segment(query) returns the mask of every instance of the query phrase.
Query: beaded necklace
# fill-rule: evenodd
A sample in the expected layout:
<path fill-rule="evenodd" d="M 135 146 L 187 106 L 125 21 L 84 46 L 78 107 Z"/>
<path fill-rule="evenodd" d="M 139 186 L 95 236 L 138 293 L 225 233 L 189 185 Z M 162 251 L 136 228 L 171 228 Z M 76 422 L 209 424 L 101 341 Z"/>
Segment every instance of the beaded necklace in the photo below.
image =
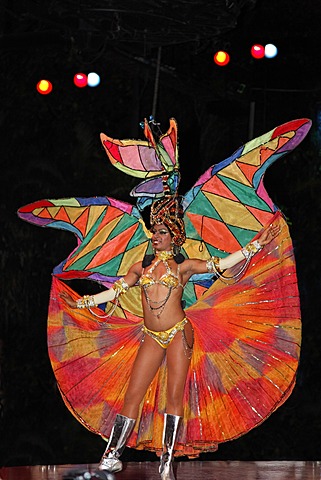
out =
<path fill-rule="evenodd" d="M 165 298 L 159 301 L 152 300 L 149 295 L 146 286 L 143 286 L 143 290 L 146 300 L 149 309 L 152 313 L 155 316 L 159 319 L 164 310 L 167 302 L 171 294 L 173 287 L 171 286 L 168 287 L 168 292 L 165 297 Z M 168 260 L 174 257 L 173 251 L 161 251 L 156 253 L 156 257 L 157 259 L 155 263 L 148 272 L 150 276 L 158 265 L 162 262 L 165 266 L 167 274 L 171 274 L 171 270 L 167 261 Z"/>
<path fill-rule="evenodd" d="M 159 251 L 158 253 L 157 251 L 155 255 L 158 260 L 157 261 L 159 264 L 159 260 L 165 262 L 169 259 L 170 259 L 174 257 L 174 255 L 173 251 Z"/>

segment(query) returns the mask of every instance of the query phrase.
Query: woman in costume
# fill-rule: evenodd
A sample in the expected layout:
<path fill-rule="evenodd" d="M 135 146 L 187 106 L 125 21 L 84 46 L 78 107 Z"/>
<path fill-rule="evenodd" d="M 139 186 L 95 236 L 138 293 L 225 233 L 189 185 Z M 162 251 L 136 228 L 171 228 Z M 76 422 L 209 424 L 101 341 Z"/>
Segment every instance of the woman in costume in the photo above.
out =
<path fill-rule="evenodd" d="M 21 208 L 18 213 L 23 220 L 42 226 L 68 230 L 77 236 L 77 247 L 53 270 L 48 319 L 48 352 L 59 390 L 68 409 L 86 428 L 109 441 L 99 468 L 119 471 L 121 467 L 119 457 L 125 446 L 153 451 L 161 456 L 160 471 L 163 479 L 173 478 L 172 465 L 175 439 L 175 456 L 197 457 L 201 452 L 214 452 L 219 444 L 239 437 L 259 425 L 287 399 L 294 388 L 300 352 L 301 330 L 299 297 L 293 248 L 287 224 L 264 188 L 263 177 L 267 167 L 293 149 L 304 139 L 312 123 L 307 119 L 294 120 L 278 127 L 240 147 L 231 157 L 209 168 L 183 197 L 182 206 L 177 201 L 178 180 L 177 123 L 171 118 L 169 130 L 156 140 L 145 121 L 145 140 L 117 140 L 102 135 L 102 142 L 113 165 L 126 173 L 145 179 L 132 193 L 138 197 L 137 206 L 108 197 L 78 198 L 39 201 Z M 95 295 L 82 298 L 68 286 L 68 280 L 85 279 L 97 282 L 109 289 Z M 139 211 L 151 203 L 154 254 L 150 248 L 150 237 Z"/>
<path fill-rule="evenodd" d="M 175 441 L 180 421 L 183 415 L 183 397 L 186 378 L 193 350 L 193 327 L 182 307 L 182 292 L 187 282 L 192 275 L 208 273 L 221 275 L 225 269 L 233 267 L 240 262 L 240 269 L 234 278 L 244 270 L 244 262 L 248 263 L 250 259 L 275 237 L 279 230 L 278 226 L 270 225 L 257 240 L 253 241 L 240 250 L 222 259 L 211 257 L 206 261 L 195 259 L 186 259 L 178 252 L 186 238 L 182 211 L 177 197 L 166 196 L 153 204 L 151 214 L 151 241 L 154 254 L 145 256 L 144 260 L 131 266 L 127 274 L 115 283 L 112 288 L 95 295 L 86 295 L 75 302 L 67 292 L 61 292 L 61 296 L 71 308 L 85 308 L 96 307 L 100 304 L 111 301 L 138 283 L 141 288 L 144 319 L 144 324 L 142 328 L 143 336 L 133 367 L 121 411 L 117 416 L 107 446 L 98 468 L 111 472 L 118 472 L 123 468 L 119 458 L 133 429 L 139 414 L 139 408 L 149 386 L 163 361 L 165 354 L 167 358 L 167 402 L 164 416 L 163 447 L 159 470 L 162 480 L 175 480 L 172 465 Z"/>

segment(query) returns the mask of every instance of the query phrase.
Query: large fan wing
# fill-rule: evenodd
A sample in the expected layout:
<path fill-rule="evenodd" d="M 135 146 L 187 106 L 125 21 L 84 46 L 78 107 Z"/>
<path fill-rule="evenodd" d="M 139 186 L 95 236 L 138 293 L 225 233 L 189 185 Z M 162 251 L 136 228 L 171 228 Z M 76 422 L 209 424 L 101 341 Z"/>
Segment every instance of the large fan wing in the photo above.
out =
<path fill-rule="evenodd" d="M 94 280 L 109 286 L 118 277 L 126 274 L 129 266 L 143 258 L 148 246 L 148 234 L 137 208 L 125 202 L 119 201 L 109 197 L 95 197 L 91 198 L 71 198 L 56 200 L 42 200 L 20 208 L 18 214 L 20 218 L 36 225 L 66 230 L 74 233 L 77 238 L 77 246 L 64 261 L 59 264 L 54 270 L 55 275 L 65 279 L 84 278 Z"/>

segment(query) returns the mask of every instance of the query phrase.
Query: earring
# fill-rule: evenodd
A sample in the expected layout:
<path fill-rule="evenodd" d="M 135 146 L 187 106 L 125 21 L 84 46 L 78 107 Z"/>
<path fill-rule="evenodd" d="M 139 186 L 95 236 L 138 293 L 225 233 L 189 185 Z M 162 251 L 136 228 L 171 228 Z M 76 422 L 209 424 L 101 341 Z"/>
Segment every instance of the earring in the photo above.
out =
<path fill-rule="evenodd" d="M 180 246 L 179 246 L 175 244 L 174 243 L 172 248 L 173 250 L 174 256 L 178 255 L 180 252 Z"/>

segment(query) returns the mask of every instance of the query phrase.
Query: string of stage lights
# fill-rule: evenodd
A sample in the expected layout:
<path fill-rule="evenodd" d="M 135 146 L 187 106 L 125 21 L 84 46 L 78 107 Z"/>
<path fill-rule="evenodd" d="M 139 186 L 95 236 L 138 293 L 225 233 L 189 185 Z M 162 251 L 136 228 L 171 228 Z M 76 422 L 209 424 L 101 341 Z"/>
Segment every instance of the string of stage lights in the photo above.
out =
<path fill-rule="evenodd" d="M 278 49 L 275 45 L 270 43 L 264 46 L 259 44 L 252 45 L 251 50 L 251 56 L 255 59 L 260 60 L 258 59 L 266 58 L 270 59 L 276 57 L 278 53 Z M 226 66 L 230 61 L 230 57 L 229 53 L 223 50 L 218 50 L 214 55 L 214 62 L 219 66 Z"/>
<path fill-rule="evenodd" d="M 100 83 L 100 76 L 95 72 L 91 72 L 87 74 L 83 73 L 78 73 L 74 75 L 73 82 L 75 86 L 79 88 L 90 87 L 97 87 Z M 42 95 L 46 95 L 52 92 L 53 88 L 53 85 L 51 81 L 47 79 L 41 79 L 36 86 L 37 91 Z"/>
<path fill-rule="evenodd" d="M 75 86 L 79 88 L 90 87 L 97 87 L 100 83 L 100 76 L 95 72 L 91 72 L 87 74 L 83 73 L 78 73 L 74 75 L 73 81 Z M 277 47 L 272 44 L 268 44 L 264 46 L 259 44 L 255 44 L 250 48 L 251 56 L 255 59 L 270 58 L 274 58 L 278 53 Z M 230 61 L 230 56 L 228 52 L 222 50 L 218 50 L 214 55 L 214 61 L 216 65 L 221 66 L 226 66 Z M 47 79 L 41 79 L 36 86 L 38 92 L 43 95 L 46 95 L 51 93 L 53 89 L 53 85 L 51 81 Z"/>

